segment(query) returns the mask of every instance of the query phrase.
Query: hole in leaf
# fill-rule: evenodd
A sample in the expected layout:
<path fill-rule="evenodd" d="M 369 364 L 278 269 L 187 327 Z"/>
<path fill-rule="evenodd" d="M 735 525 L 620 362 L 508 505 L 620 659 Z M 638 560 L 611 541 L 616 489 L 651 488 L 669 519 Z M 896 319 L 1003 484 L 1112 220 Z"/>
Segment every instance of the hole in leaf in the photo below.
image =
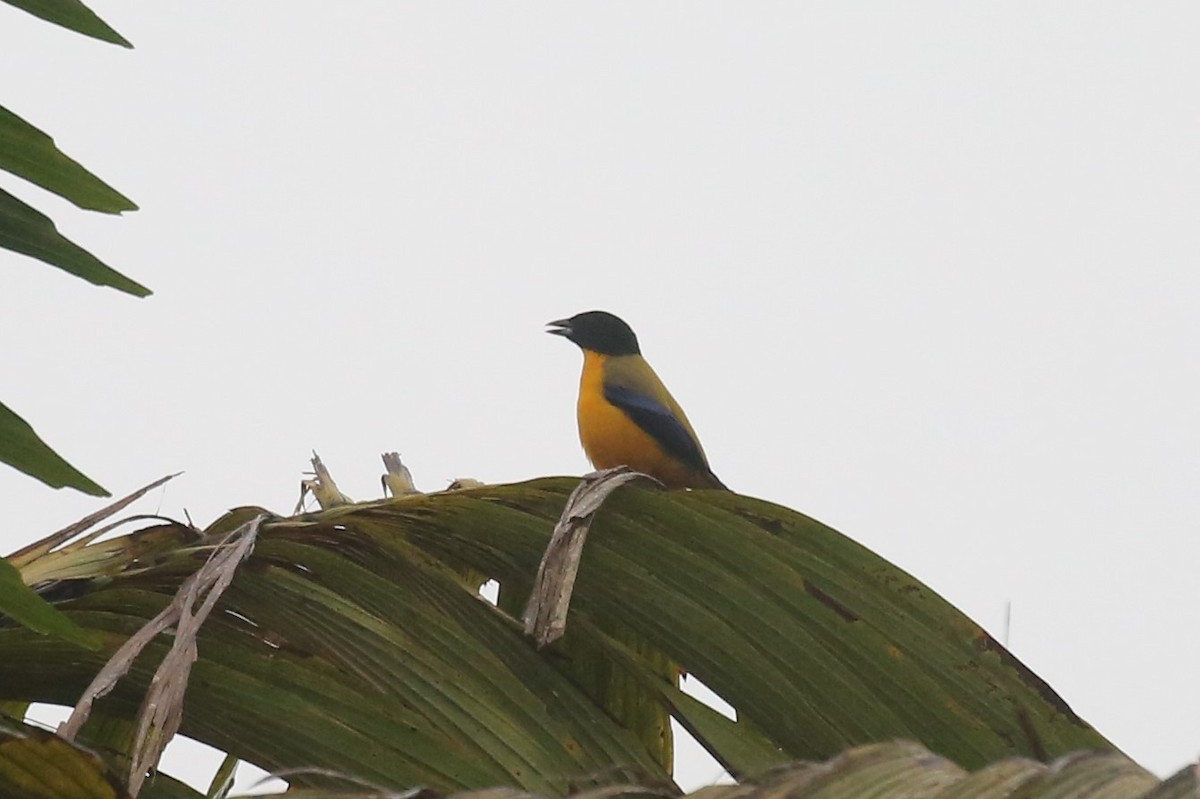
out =
<path fill-rule="evenodd" d="M 201 792 L 206 791 L 225 757 L 225 753 L 199 741 L 177 734 L 167 746 L 159 766 L 160 771 L 184 782 Z M 287 789 L 287 784 L 283 780 L 273 779 L 251 789 L 253 785 L 268 774 L 264 770 L 243 761 L 238 766 L 231 795 L 278 793 Z"/>
<path fill-rule="evenodd" d="M 28 708 L 25 719 L 27 723 L 33 724 L 54 731 L 60 724 L 68 719 L 72 711 L 71 707 L 42 703 L 32 703 Z"/>
<path fill-rule="evenodd" d="M 214 775 L 224 759 L 224 753 L 208 745 L 181 735 L 176 735 L 166 748 L 158 770 L 184 782 L 201 793 L 207 791 Z M 287 783 L 278 779 L 272 779 L 252 789 L 255 784 L 267 776 L 267 772 L 249 763 L 240 762 L 232 794 L 259 794 L 278 793 L 287 790 Z M 70 716 L 70 707 L 35 702 L 29 708 L 26 718 L 28 722 L 53 730 Z"/>
<path fill-rule="evenodd" d="M 735 709 L 719 695 L 693 675 L 689 675 L 682 681 L 681 690 L 732 721 L 737 721 L 737 714 Z"/>
<path fill-rule="evenodd" d="M 711 754 L 689 733 L 672 718 L 671 722 L 675 744 L 675 779 L 683 791 L 690 792 L 713 784 L 731 784 L 735 782 L 731 776 Z M 681 680 L 681 690 L 731 720 L 737 720 L 736 710 L 720 696 L 692 674 Z"/>
<path fill-rule="evenodd" d="M 687 794 L 707 786 L 717 784 L 732 784 L 734 781 L 729 774 L 703 746 L 672 718 L 671 723 L 674 740 L 674 777 L 680 788 Z"/>

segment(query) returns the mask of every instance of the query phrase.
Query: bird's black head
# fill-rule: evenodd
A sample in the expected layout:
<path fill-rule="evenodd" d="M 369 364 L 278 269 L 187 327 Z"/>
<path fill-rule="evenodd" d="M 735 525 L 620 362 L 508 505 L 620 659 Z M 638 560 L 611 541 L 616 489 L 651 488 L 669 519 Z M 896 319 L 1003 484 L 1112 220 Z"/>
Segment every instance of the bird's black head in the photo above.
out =
<path fill-rule="evenodd" d="M 632 355 L 641 353 L 636 336 L 628 324 L 616 316 L 602 311 L 590 311 L 578 314 L 570 318 L 547 323 L 553 329 L 546 331 L 552 334 L 564 336 L 584 349 L 611 356 Z"/>

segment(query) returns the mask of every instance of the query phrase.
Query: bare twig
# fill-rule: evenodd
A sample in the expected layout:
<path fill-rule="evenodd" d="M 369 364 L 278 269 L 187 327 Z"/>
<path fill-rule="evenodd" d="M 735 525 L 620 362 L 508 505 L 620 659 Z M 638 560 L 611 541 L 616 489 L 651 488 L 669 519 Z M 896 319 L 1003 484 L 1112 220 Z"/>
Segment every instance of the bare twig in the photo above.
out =
<path fill-rule="evenodd" d="M 123 644 L 85 690 L 71 716 L 59 729 L 59 735 L 72 741 L 87 719 L 96 700 L 110 692 L 120 678 L 126 674 L 137 656 L 157 635 L 174 625 L 177 629 L 170 649 L 156 671 L 140 709 L 129 780 L 129 793 L 136 797 L 149 768 L 155 766 L 165 747 L 177 730 L 182 719 L 182 704 L 191 667 L 197 656 L 196 640 L 202 624 L 232 580 L 238 566 L 251 552 L 265 516 L 261 515 L 231 533 L 217 545 L 203 566 L 184 581 L 170 604 Z"/>
<path fill-rule="evenodd" d="M 320 507 L 325 510 L 340 505 L 350 504 L 354 501 L 339 490 L 331 475 L 315 451 L 311 459 L 314 472 L 314 478 L 301 480 L 301 493 L 293 514 L 298 514 L 303 511 L 304 501 L 307 493 L 311 492 Z"/>
<path fill-rule="evenodd" d="M 479 480 L 472 478 L 457 478 L 449 484 L 445 491 L 458 491 L 484 487 L 486 484 Z"/>
<path fill-rule="evenodd" d="M 111 531 L 133 522 L 148 521 L 157 521 L 189 529 L 195 533 L 195 538 L 200 538 L 200 531 L 191 524 L 184 524 L 175 519 L 157 514 L 134 514 L 110 523 L 88 533 L 80 538 L 62 546 L 55 553 L 76 551 L 85 548 L 98 538 Z"/>
<path fill-rule="evenodd" d="M 118 512 L 146 494 L 180 474 L 176 473 L 159 479 L 87 516 L 63 529 L 29 545 L 11 554 L 6 558 L 17 568 L 49 552 L 53 549 L 87 530 L 94 525 Z"/>
<path fill-rule="evenodd" d="M 569 497 L 544 553 L 524 615 L 525 633 L 533 637 L 539 649 L 561 637 L 565 632 L 567 615 L 585 541 L 594 516 L 608 496 L 619 487 L 636 480 L 648 480 L 660 485 L 654 478 L 623 466 L 587 474 Z"/>
<path fill-rule="evenodd" d="M 415 487 L 410 470 L 403 463 L 398 452 L 388 452 L 381 455 L 387 473 L 381 476 L 381 483 L 385 491 L 385 495 L 390 492 L 392 497 L 400 497 L 422 493 Z"/>

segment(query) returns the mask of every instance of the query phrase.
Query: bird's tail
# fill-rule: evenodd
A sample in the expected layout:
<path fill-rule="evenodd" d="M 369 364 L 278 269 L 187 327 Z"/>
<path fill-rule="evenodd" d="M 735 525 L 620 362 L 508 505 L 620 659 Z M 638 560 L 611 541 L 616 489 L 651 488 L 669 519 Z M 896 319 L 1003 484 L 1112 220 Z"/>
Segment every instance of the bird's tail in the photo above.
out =
<path fill-rule="evenodd" d="M 703 487 L 709 488 L 727 491 L 732 491 L 709 469 L 706 473 L 708 484 Z"/>

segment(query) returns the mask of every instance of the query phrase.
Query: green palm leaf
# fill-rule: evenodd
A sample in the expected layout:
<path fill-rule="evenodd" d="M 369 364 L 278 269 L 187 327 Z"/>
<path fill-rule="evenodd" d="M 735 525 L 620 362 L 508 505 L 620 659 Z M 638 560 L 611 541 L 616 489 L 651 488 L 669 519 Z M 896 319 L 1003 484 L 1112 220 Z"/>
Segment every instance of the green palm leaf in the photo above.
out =
<path fill-rule="evenodd" d="M 527 591 L 573 480 L 547 480 L 351 506 L 263 524 L 254 549 L 201 631 L 180 731 L 266 769 L 321 769 L 291 778 L 295 786 L 335 787 L 340 773 L 374 785 L 458 791 L 504 784 L 549 797 L 620 781 L 671 788 L 662 760 L 660 714 L 671 713 L 739 777 L 795 759 L 823 760 L 856 745 L 906 736 L 970 770 L 1014 754 L 1049 759 L 1077 749 L 1113 749 L 1048 687 L 980 629 L 917 580 L 817 521 L 762 501 L 720 492 L 669 493 L 636 487 L 621 489 L 601 510 L 584 553 L 565 638 L 538 652 L 513 615 L 482 601 L 462 574 L 477 573 L 499 580 L 506 608 Z M 213 541 L 259 511 L 247 508 L 215 523 L 199 542 L 161 525 L 122 538 L 71 548 L 58 564 L 52 551 L 24 563 L 50 577 L 60 568 L 75 597 L 58 604 L 64 615 L 103 641 L 105 654 L 91 654 L 20 628 L 0 628 L 0 701 L 72 703 L 118 645 L 160 611 L 212 550 Z M 97 708 L 101 718 L 131 718 L 169 641 L 160 636 Z M 680 691 L 663 673 L 663 662 L 679 663 L 737 708 L 737 722 L 726 719 Z M 87 562 L 102 576 L 78 589 Z M 112 558 L 130 552 L 124 569 Z"/>
<path fill-rule="evenodd" d="M 0 402 L 0 461 L 30 475 L 55 488 L 68 486 L 96 496 L 106 496 L 108 492 L 65 461 L 41 439 L 27 422 Z"/>
<path fill-rule="evenodd" d="M 78 0 L 3 0 L 8 4 L 53 23 L 97 39 L 127 47 L 133 47 L 129 42 L 91 11 L 88 7 Z"/>

